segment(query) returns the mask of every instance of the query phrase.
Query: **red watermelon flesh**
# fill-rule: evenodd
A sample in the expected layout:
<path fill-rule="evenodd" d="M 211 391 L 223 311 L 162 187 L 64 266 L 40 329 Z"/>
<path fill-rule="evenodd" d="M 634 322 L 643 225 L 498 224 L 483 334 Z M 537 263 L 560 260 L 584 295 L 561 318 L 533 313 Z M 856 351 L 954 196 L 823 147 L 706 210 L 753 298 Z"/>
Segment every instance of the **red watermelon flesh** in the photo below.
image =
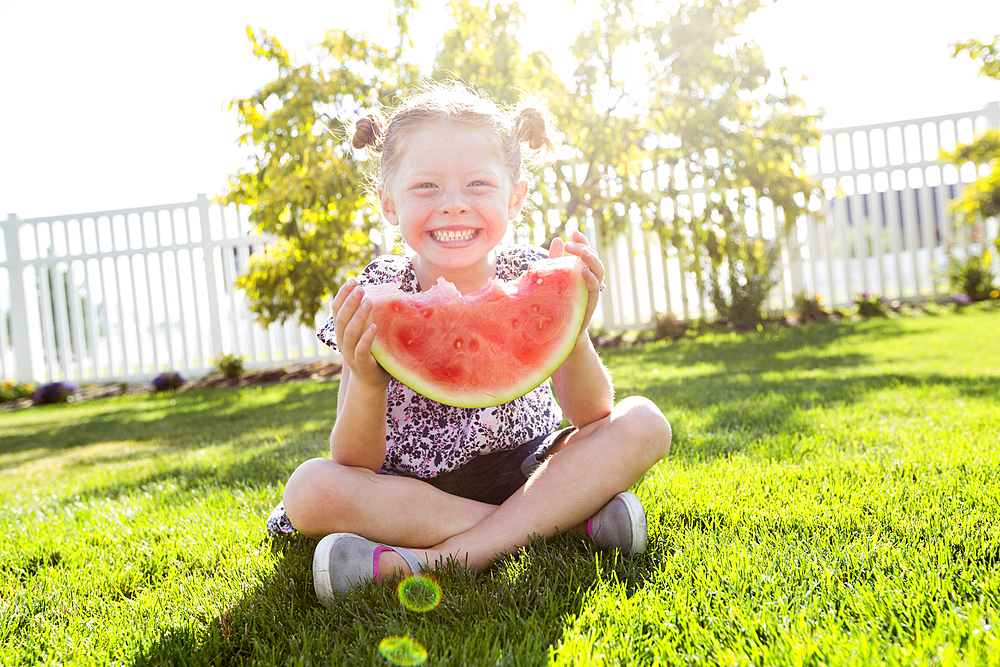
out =
<path fill-rule="evenodd" d="M 462 295 L 451 283 L 441 278 L 428 291 L 412 294 L 401 292 L 396 284 L 365 286 L 365 294 L 373 303 L 371 319 L 378 327 L 371 354 L 391 375 L 415 391 L 444 404 L 469 408 L 489 407 L 513 400 L 545 382 L 567 357 L 579 336 L 589 294 L 582 274 L 585 264 L 574 256 L 537 261 L 514 282 L 492 280 L 478 292 Z"/>

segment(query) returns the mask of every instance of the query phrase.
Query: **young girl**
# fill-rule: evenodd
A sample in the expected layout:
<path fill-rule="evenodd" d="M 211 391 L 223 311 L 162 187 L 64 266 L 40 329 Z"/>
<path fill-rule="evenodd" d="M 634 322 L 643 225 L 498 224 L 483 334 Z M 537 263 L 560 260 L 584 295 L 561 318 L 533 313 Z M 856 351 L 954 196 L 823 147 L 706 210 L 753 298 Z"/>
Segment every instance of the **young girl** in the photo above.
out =
<path fill-rule="evenodd" d="M 398 228 L 412 256 L 379 256 L 355 279 L 349 280 L 335 296 L 332 315 L 317 335 L 343 355 L 344 363 L 328 457 L 306 461 L 289 478 L 282 499 L 288 519 L 300 532 L 319 540 L 313 564 L 316 593 L 324 604 L 368 579 L 415 573 L 451 559 L 477 570 L 537 538 L 573 529 L 594 539 L 598 546 L 640 554 L 646 547 L 646 519 L 639 499 L 626 491 L 668 452 L 671 432 L 666 419 L 652 401 L 632 396 L 615 405 L 611 379 L 593 347 L 587 331 L 604 277 L 604 267 L 582 233 L 575 232 L 566 243 L 556 238 L 547 251 L 534 246 L 497 247 L 525 202 L 529 185 L 522 175 L 522 143 L 533 152 L 553 149 L 547 112 L 529 104 L 507 111 L 458 84 L 434 87 L 402 103 L 386 123 L 375 113 L 358 122 L 352 144 L 381 155 L 376 189 L 384 219 Z M 492 278 L 512 281 L 536 259 L 577 255 L 589 268 L 583 272 L 590 292 L 584 324 L 573 351 L 547 383 L 508 404 L 482 409 L 453 408 L 429 400 L 390 377 L 370 355 L 377 328 L 366 323 L 371 308 L 363 287 L 394 281 L 406 293 L 427 290 L 442 276 L 464 293 L 476 292 Z M 560 429 L 564 416 L 572 426 Z"/>

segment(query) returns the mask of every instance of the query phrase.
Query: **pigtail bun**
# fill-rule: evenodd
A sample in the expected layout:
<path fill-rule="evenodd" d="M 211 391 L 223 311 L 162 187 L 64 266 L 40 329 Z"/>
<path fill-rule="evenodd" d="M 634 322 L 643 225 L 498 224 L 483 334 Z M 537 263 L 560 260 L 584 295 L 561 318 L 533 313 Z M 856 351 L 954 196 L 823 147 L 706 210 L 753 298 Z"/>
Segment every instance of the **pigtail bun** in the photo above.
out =
<path fill-rule="evenodd" d="M 552 138 L 553 132 L 553 126 L 550 114 L 540 103 L 531 100 L 520 103 L 514 112 L 514 127 L 515 135 L 519 143 L 526 143 L 529 149 L 533 151 L 541 151 L 546 156 L 555 151 L 555 145 Z"/>
<path fill-rule="evenodd" d="M 385 121 L 381 114 L 376 111 L 373 111 L 358 119 L 355 125 L 352 140 L 352 146 L 358 150 L 369 148 L 376 151 L 380 150 L 382 137 L 385 126 Z"/>

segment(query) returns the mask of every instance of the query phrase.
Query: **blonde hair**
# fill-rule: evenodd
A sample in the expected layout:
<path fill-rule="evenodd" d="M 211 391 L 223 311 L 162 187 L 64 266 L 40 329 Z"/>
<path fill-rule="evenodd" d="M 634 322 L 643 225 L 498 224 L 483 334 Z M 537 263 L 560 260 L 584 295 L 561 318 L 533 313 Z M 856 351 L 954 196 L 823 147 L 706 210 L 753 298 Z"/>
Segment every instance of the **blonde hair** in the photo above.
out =
<path fill-rule="evenodd" d="M 368 113 L 357 121 L 351 138 L 353 147 L 360 150 L 366 148 L 379 156 L 378 171 L 373 177 L 375 188 L 387 191 L 394 175 L 399 156 L 405 148 L 402 142 L 409 133 L 436 121 L 446 120 L 480 129 L 492 137 L 499 157 L 506 168 L 513 188 L 519 182 L 526 167 L 543 163 L 555 152 L 554 131 L 550 115 L 543 105 L 534 100 L 526 100 L 514 107 L 502 107 L 462 82 L 430 83 L 419 93 L 402 101 L 392 112 L 388 121 L 377 111 Z M 522 151 L 522 144 L 526 144 L 527 151 Z"/>

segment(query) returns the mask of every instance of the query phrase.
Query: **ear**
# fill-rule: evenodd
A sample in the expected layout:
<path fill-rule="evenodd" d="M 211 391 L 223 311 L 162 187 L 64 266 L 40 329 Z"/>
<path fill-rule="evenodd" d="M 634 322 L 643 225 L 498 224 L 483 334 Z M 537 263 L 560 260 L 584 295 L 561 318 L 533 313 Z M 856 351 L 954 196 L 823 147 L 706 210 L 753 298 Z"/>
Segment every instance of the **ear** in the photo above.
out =
<path fill-rule="evenodd" d="M 516 218 L 524 204 L 528 190 L 528 184 L 527 180 L 523 179 L 515 185 L 510 198 L 508 214 L 509 220 Z"/>
<path fill-rule="evenodd" d="M 392 226 L 398 226 L 399 222 L 394 203 L 391 197 L 386 194 L 383 188 L 378 188 L 377 193 L 380 203 L 380 209 L 385 220 Z"/>

